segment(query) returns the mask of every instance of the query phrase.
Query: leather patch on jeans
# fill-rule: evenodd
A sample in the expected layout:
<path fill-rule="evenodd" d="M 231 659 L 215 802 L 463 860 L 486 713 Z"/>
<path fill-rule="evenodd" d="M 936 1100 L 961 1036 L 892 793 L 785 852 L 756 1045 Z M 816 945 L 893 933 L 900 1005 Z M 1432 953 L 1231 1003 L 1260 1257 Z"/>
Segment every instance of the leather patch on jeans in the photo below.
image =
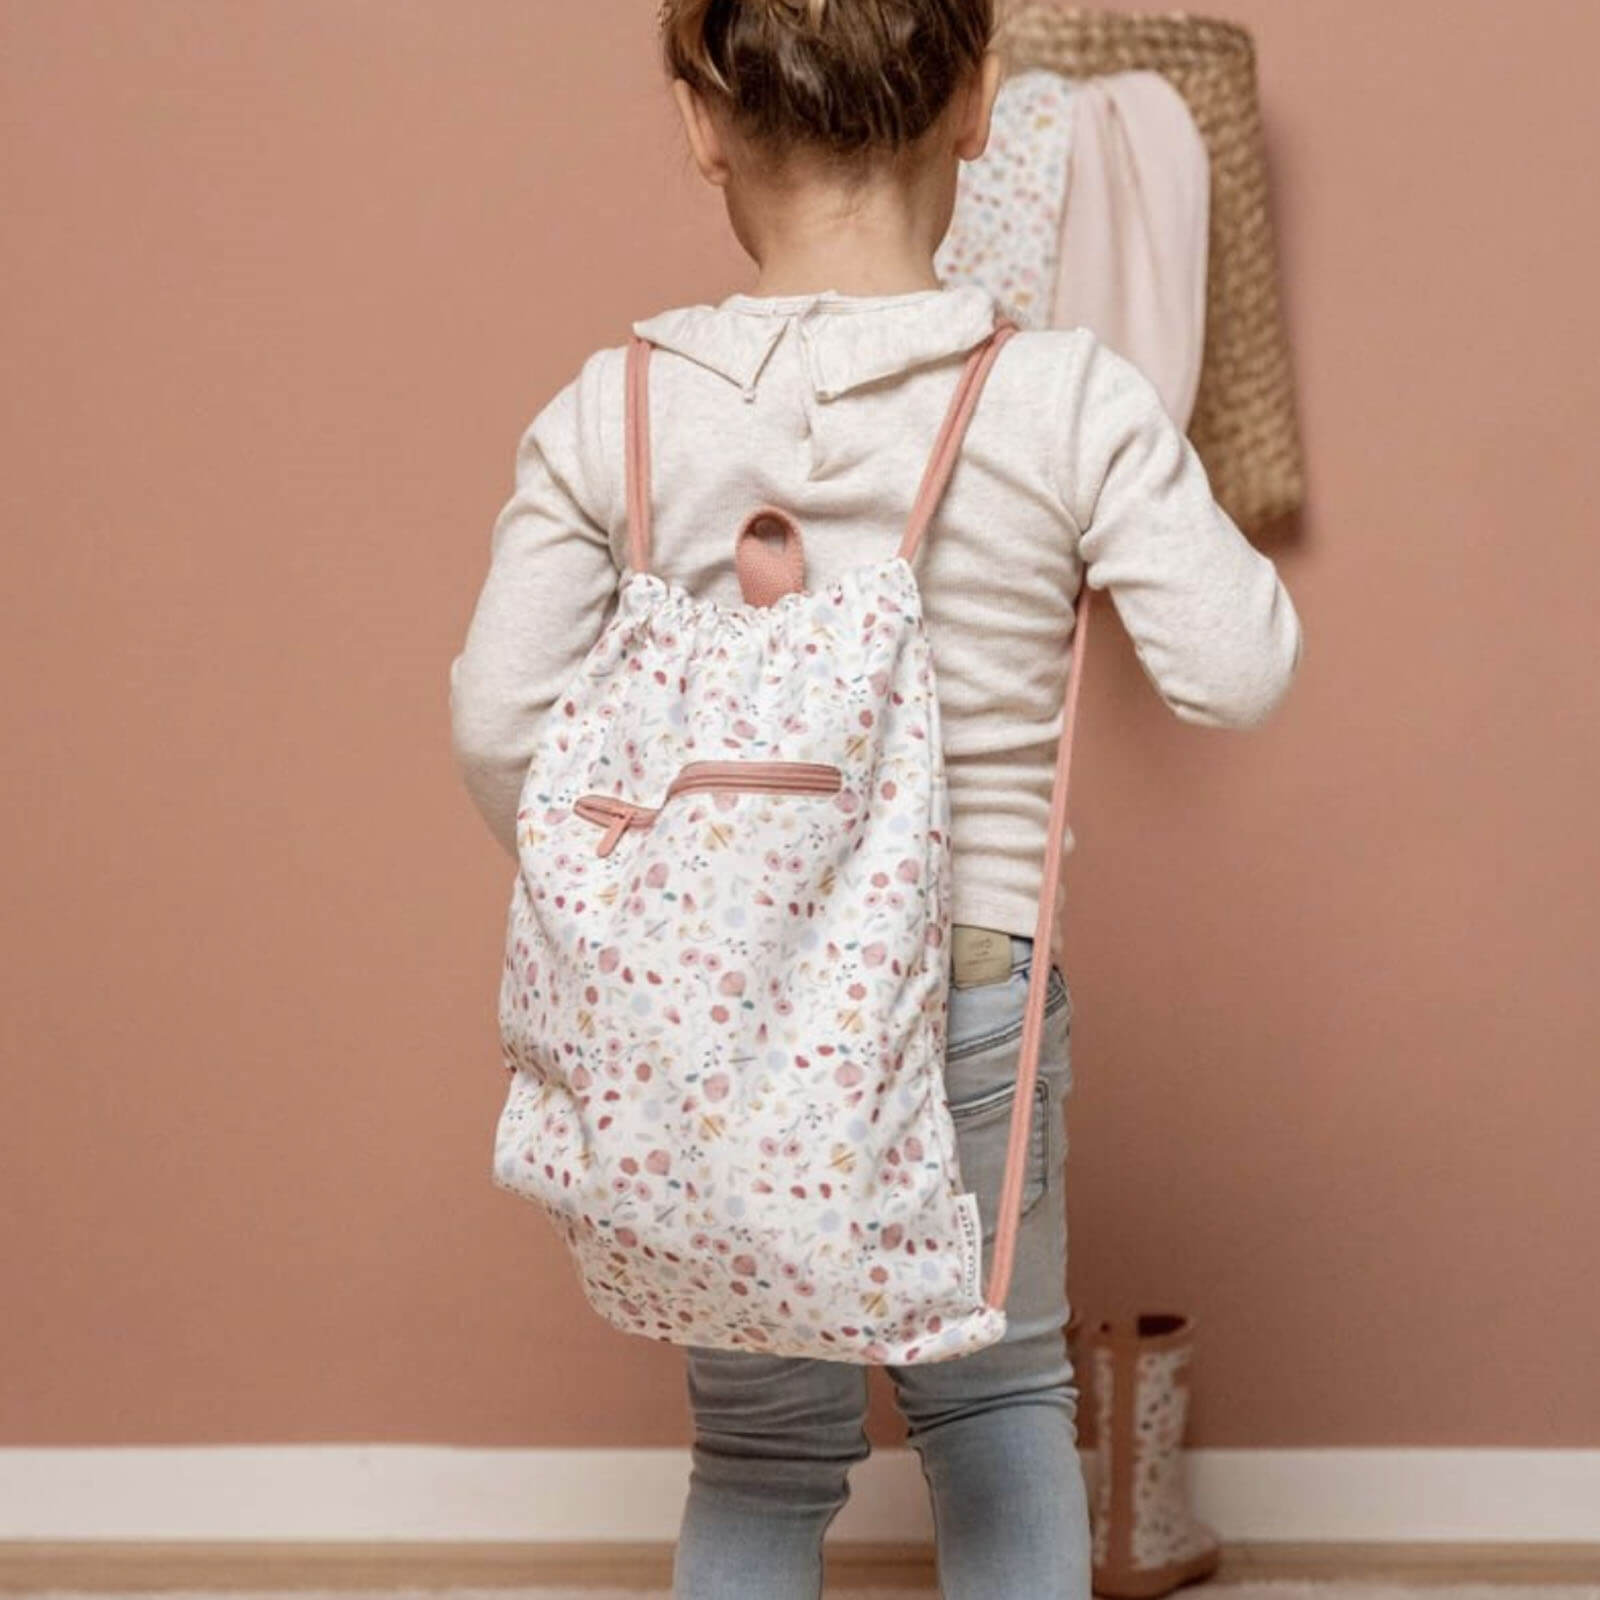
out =
<path fill-rule="evenodd" d="M 952 983 L 958 987 L 969 987 L 1005 981 L 1011 974 L 1011 938 L 1003 931 L 958 924 L 952 928 Z"/>

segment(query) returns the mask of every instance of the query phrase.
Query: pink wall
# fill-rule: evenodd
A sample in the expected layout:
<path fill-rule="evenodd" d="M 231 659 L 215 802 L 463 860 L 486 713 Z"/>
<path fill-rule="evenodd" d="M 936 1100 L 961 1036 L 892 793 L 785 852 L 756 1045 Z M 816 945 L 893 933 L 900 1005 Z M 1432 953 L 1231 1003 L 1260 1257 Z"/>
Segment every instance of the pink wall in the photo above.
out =
<path fill-rule="evenodd" d="M 4 421 L 5 988 L 0 1439 L 10 1444 L 344 1440 L 613 1445 L 686 1441 L 680 1352 L 613 1333 L 588 1310 L 552 1231 L 488 1179 L 489 1139 L 502 1092 L 493 1009 L 510 864 L 485 834 L 450 765 L 446 688 L 523 426 L 585 356 L 649 310 L 746 286 L 745 266 L 680 151 L 642 3 L 400 0 L 2 0 Z M 1072 872 L 1077 1091 L 1071 1104 L 1072 1292 L 1086 1316 L 1177 1306 L 1201 1324 L 1194 1445 L 1600 1443 L 1596 1006 L 1596 332 L 1598 15 L 1586 6 L 1457 0 L 1239 0 L 1230 12 L 1256 30 L 1310 475 L 1309 512 L 1273 549 L 1303 614 L 1308 651 L 1291 701 L 1253 735 L 1186 728 L 1159 705 L 1107 611 L 1090 654 Z M 880 1383 L 873 1437 L 902 1437 Z"/>

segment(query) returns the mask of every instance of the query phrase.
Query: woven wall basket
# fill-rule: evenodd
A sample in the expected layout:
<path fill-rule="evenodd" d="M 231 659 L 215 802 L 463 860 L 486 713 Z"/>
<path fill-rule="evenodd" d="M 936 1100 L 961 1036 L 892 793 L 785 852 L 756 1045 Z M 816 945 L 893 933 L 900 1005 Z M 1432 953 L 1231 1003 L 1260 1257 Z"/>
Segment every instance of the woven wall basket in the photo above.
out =
<path fill-rule="evenodd" d="M 1188 435 L 1206 468 L 1214 496 L 1242 529 L 1252 530 L 1302 504 L 1304 483 L 1290 353 L 1279 300 L 1277 256 L 1267 202 L 1264 144 L 1259 108 L 1253 38 L 1242 25 L 1178 12 L 1147 14 L 1088 11 L 1045 0 L 1022 0 L 1006 16 L 996 41 L 1010 72 L 1042 67 L 1077 79 L 1135 69 L 1161 72 L 1185 98 L 1210 155 L 1211 174 L 1206 333 L 1201 371 Z"/>

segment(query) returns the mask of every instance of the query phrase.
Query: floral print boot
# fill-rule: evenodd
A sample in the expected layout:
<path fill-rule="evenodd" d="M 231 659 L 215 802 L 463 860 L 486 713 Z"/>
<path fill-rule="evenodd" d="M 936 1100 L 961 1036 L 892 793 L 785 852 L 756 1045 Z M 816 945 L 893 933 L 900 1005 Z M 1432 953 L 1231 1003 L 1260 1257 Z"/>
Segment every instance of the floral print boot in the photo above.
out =
<path fill-rule="evenodd" d="M 1193 1319 L 1177 1313 L 1139 1313 L 1132 1323 L 1101 1322 L 1086 1340 L 1097 1456 L 1092 1508 L 1094 1594 L 1126 1600 L 1147 1600 L 1214 1573 L 1220 1563 L 1220 1542 L 1214 1530 L 1191 1514 L 1183 1477 L 1182 1449 L 1189 1404 L 1189 1369 L 1193 1343 Z"/>

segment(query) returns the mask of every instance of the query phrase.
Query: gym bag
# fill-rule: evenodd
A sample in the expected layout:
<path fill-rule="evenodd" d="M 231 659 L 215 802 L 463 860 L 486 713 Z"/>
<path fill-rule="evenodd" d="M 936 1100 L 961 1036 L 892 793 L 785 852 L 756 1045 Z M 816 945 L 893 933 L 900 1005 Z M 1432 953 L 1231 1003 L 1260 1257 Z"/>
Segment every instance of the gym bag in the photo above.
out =
<path fill-rule="evenodd" d="M 874 1364 L 934 1362 L 972 1353 L 1001 1339 L 1028 1151 L 1089 589 L 1078 604 L 1007 1161 L 986 1288 L 977 1194 L 964 1189 L 943 1075 L 950 959 L 950 821 L 933 665 L 913 564 L 991 366 L 1016 325 L 1004 319 L 966 361 L 895 554 L 807 591 L 801 529 L 776 505 L 754 507 L 734 538 L 742 605 L 701 599 L 652 572 L 647 340 L 635 333 L 626 353 L 626 474 L 629 562 L 610 621 L 544 720 L 518 801 L 518 869 L 508 918 L 498 1017 L 509 1088 L 494 1134 L 493 1181 L 542 1207 L 569 1248 L 591 1307 L 618 1329 L 664 1341 Z"/>

